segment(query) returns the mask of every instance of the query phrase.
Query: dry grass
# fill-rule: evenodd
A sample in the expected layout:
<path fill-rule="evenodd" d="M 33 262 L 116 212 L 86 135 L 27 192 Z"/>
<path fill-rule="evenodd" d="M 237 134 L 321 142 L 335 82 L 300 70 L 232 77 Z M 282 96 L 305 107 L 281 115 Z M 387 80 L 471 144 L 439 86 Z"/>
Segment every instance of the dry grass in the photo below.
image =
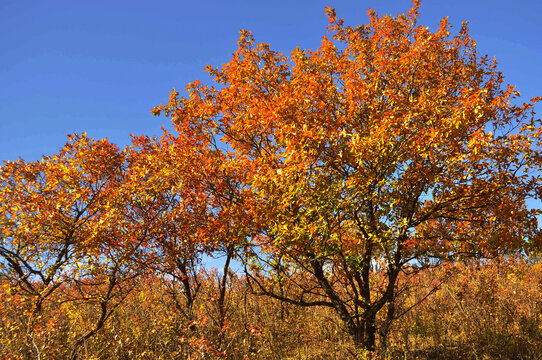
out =
<path fill-rule="evenodd" d="M 297 359 L 338 359 L 355 358 L 355 349 L 334 313 L 326 308 L 298 308 L 264 297 L 257 297 L 247 291 L 243 278 L 230 277 L 226 304 L 227 315 L 225 324 L 217 323 L 216 282 L 213 276 L 203 273 L 204 287 L 197 297 L 193 312 L 193 322 L 189 321 L 175 305 L 162 280 L 154 275 L 139 279 L 139 284 L 96 336 L 89 339 L 79 351 L 79 359 Z M 534 359 L 542 353 L 542 265 L 521 260 L 507 261 L 502 260 L 493 262 L 455 265 L 453 276 L 425 301 L 396 321 L 390 329 L 387 350 L 377 355 L 358 352 L 357 359 Z M 49 302 L 40 316 L 27 312 L 31 305 L 23 298 L 4 290 L 0 295 L 0 352 L 2 359 L 62 359 L 67 357 L 75 339 L 91 327 L 96 315 L 96 308 L 83 302 Z M 406 308 L 424 296 L 423 286 L 442 276 L 441 269 L 419 275 L 417 286 L 397 303 L 399 309 Z"/>

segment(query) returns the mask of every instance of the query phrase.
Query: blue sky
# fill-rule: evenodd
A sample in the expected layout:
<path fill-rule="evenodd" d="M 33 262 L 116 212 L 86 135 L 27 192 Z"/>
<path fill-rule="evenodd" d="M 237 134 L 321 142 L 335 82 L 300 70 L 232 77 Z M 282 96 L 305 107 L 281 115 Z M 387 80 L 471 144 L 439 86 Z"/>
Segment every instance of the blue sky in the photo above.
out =
<path fill-rule="evenodd" d="M 54 153 L 65 143 L 67 134 L 85 132 L 95 138 L 107 137 L 121 146 L 129 144 L 129 134 L 159 135 L 161 126 L 167 124 L 167 119 L 151 117 L 151 107 L 166 102 L 172 87 L 182 90 L 186 84 L 196 79 L 207 81 L 207 75 L 202 71 L 206 64 L 216 65 L 226 62 L 234 51 L 240 28 L 252 30 L 256 40 L 270 43 L 273 49 L 287 53 L 295 47 L 317 48 L 328 22 L 322 10 L 329 4 L 351 25 L 367 23 L 366 10 L 371 7 L 381 14 L 387 13 L 393 15 L 406 12 L 410 6 L 410 0 L 352 0 L 198 1 L 76 1 L 18 1 L 0 0 L 0 161 L 21 158 L 32 160 Z M 534 95 L 542 95 L 542 0 L 499 1 L 495 0 L 426 0 L 422 2 L 420 23 L 434 29 L 440 19 L 447 15 L 457 30 L 462 21 L 470 21 L 471 36 L 478 42 L 478 52 L 496 57 L 508 83 L 515 84 L 525 100 Z"/>

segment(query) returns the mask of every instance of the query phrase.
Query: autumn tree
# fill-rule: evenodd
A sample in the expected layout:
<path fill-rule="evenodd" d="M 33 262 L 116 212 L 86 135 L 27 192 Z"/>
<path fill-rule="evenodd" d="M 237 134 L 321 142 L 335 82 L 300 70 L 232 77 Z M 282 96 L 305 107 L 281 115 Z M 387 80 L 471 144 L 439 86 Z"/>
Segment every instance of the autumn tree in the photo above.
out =
<path fill-rule="evenodd" d="M 217 281 L 216 312 L 214 318 L 220 337 L 219 350 L 223 342 L 223 330 L 227 313 L 226 303 L 227 281 L 230 271 L 231 261 L 237 256 L 249 234 L 250 224 L 241 184 L 226 166 L 225 154 L 219 149 L 215 138 L 180 132 L 174 136 L 166 131 L 161 138 L 135 137 L 131 148 L 128 171 L 131 187 L 130 192 L 134 198 L 135 210 L 140 214 L 141 224 L 148 223 L 145 227 L 151 231 L 152 243 L 147 244 L 156 252 L 152 268 L 163 275 L 178 311 L 185 317 L 190 329 L 196 333 L 197 329 L 193 306 L 204 282 L 201 278 L 201 264 L 203 257 L 223 257 L 223 269 Z"/>
<path fill-rule="evenodd" d="M 199 166 L 184 155 L 186 150 L 191 151 L 191 146 L 169 146 L 166 133 L 163 139 L 155 139 L 144 136 L 133 138 L 133 145 L 130 149 L 129 184 L 134 203 L 134 216 L 141 219 L 140 224 L 152 223 L 152 242 L 149 246 L 155 249 L 154 261 L 150 265 L 157 273 L 164 274 L 169 291 L 176 305 L 177 310 L 184 316 L 188 324 L 192 324 L 195 320 L 193 314 L 193 306 L 201 286 L 198 273 L 203 255 L 212 251 L 212 246 L 204 241 L 203 232 L 205 222 L 208 217 L 208 203 L 207 198 L 189 168 Z M 195 329 L 193 325 L 188 326 Z"/>
<path fill-rule="evenodd" d="M 84 135 L 73 135 L 59 153 L 33 162 L 18 161 L 5 163 L 0 170 L 0 250 L 1 278 L 4 291 L 29 302 L 28 311 L 28 338 L 20 341 L 21 349 L 25 346 L 34 350 L 33 357 L 40 357 L 40 349 L 48 349 L 47 339 L 37 345 L 34 329 L 39 323 L 42 313 L 63 304 L 86 304 L 94 309 L 90 327 L 74 333 L 71 344 L 55 344 L 66 350 L 62 357 L 76 358 L 79 347 L 104 326 L 106 321 L 134 287 L 133 279 L 144 270 L 134 265 L 143 260 L 142 245 L 146 237 L 146 230 L 130 218 L 129 213 L 131 197 L 124 191 L 126 162 L 124 153 L 115 145 L 106 140 L 93 140 Z"/>
<path fill-rule="evenodd" d="M 540 245 L 536 216 L 541 211 L 527 207 L 527 199 L 540 197 L 540 121 L 535 119 L 533 107 L 540 98 L 533 98 L 529 103 L 517 104 L 518 91 L 505 84 L 495 61 L 479 54 L 465 24 L 453 36 L 447 18 L 441 21 L 436 32 L 417 24 L 419 0 L 406 15 L 380 16 L 369 10 L 370 24 L 349 27 L 328 8 L 329 33 L 316 51 L 295 49 L 287 56 L 271 50 L 268 44 L 256 44 L 250 32 L 243 31 L 237 49 L 230 61 L 218 68 L 207 68 L 217 85 L 189 84 L 187 98 L 173 92 L 169 103 L 153 110 L 170 116 L 179 133 L 221 140 L 227 166 L 239 174 L 244 187 L 254 194 L 254 215 L 260 224 L 258 236 L 251 237 L 257 250 L 253 253 L 267 262 L 257 271 L 281 270 L 293 292 L 283 294 L 273 285 L 259 281 L 255 273 L 250 273 L 256 291 L 301 306 L 326 306 L 334 309 L 355 343 L 364 349 L 375 350 L 379 315 L 385 310 L 388 323 L 397 317 L 392 303 L 401 292 L 400 273 L 407 274 L 466 256 L 484 257 L 512 251 L 527 251 Z"/>

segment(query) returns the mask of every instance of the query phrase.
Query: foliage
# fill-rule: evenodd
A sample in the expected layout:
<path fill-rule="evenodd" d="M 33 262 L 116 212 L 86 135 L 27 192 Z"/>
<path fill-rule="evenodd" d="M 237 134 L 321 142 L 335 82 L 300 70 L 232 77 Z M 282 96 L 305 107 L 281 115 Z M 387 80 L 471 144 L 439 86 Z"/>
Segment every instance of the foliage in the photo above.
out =
<path fill-rule="evenodd" d="M 541 121 L 535 118 L 534 107 L 540 97 L 519 105 L 517 90 L 505 84 L 496 62 L 478 54 L 465 24 L 453 36 L 446 18 L 434 32 L 418 24 L 419 0 L 406 15 L 380 16 L 369 10 L 370 24 L 349 27 L 328 7 L 328 32 L 317 51 L 296 49 L 287 56 L 271 50 L 268 44 L 257 44 L 249 31 L 243 31 L 232 59 L 218 68 L 206 67 L 215 84 L 189 83 L 185 98 L 173 90 L 168 104 L 156 107 L 152 112 L 170 117 L 176 131 L 158 138 L 134 137 L 132 145 L 122 150 L 110 142 L 73 134 L 59 153 L 34 162 L 5 162 L 0 171 L 0 352 L 9 359 L 50 358 L 315 359 L 352 357 L 365 359 L 453 357 L 529 358 L 542 351 L 540 305 L 541 268 L 533 255 L 540 251 L 541 236 L 536 217 L 542 213 L 526 204 L 542 197 Z M 224 258 L 221 271 L 202 268 L 205 257 Z M 233 260 L 243 265 L 245 274 L 231 272 Z"/>
<path fill-rule="evenodd" d="M 92 325 L 81 327 L 77 336 L 66 339 L 61 348 L 71 349 L 73 356 L 82 343 L 97 332 L 131 289 L 130 281 L 141 269 L 136 266 L 144 257 L 139 250 L 145 230 L 128 221 L 125 211 L 129 200 L 122 191 L 125 173 L 125 161 L 123 153 L 114 145 L 105 140 L 96 141 L 84 136 L 70 136 L 70 140 L 57 155 L 46 157 L 39 161 L 26 163 L 22 160 L 6 163 L 0 170 L 0 221 L 2 225 L 0 234 L 1 278 L 4 291 L 12 296 L 9 300 L 19 302 L 23 310 L 18 321 L 22 327 L 18 336 L 22 352 L 38 357 L 49 347 L 49 339 L 40 332 L 49 330 L 56 324 L 56 318 L 46 325 L 41 322 L 45 309 L 52 311 L 63 303 L 83 303 L 93 308 Z M 35 339 L 41 335 L 41 342 Z"/>
<path fill-rule="evenodd" d="M 232 60 L 218 68 L 206 68 L 217 85 L 189 84 L 187 98 L 173 91 L 168 104 L 154 109 L 154 113 L 170 115 L 180 138 L 201 142 L 204 146 L 218 139 L 225 144 L 219 151 L 243 188 L 252 192 L 255 255 L 262 259 L 247 270 L 255 291 L 301 306 L 326 306 L 334 308 L 357 345 L 374 351 L 377 314 L 388 308 L 388 324 L 396 318 L 394 303 L 401 292 L 400 273 L 411 273 L 465 257 L 491 257 L 504 253 L 530 251 L 539 247 L 540 239 L 536 217 L 541 211 L 528 208 L 526 200 L 541 196 L 540 121 L 534 118 L 533 106 L 540 98 L 515 106 L 516 90 L 504 84 L 496 63 L 478 54 L 465 24 L 454 37 L 445 18 L 435 33 L 417 23 L 419 2 L 415 0 L 408 14 L 395 17 L 379 16 L 369 10 L 370 24 L 356 27 L 347 26 L 328 8 L 330 38 L 324 37 L 317 51 L 295 49 L 288 57 L 271 50 L 268 44 L 256 44 L 250 32 L 243 31 Z M 299 289 L 288 297 L 281 294 L 282 282 L 265 288 L 254 271 L 275 272 L 278 280 L 286 278 Z M 306 294 L 316 294 L 319 300 L 305 301 Z"/>

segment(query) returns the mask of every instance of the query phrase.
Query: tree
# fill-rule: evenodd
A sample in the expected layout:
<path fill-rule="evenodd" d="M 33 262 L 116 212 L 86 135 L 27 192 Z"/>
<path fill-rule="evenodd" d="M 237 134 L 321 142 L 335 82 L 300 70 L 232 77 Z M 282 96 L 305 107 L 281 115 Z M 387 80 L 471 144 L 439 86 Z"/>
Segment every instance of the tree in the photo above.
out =
<path fill-rule="evenodd" d="M 30 303 L 28 319 L 28 344 L 23 344 L 37 352 L 34 356 L 40 357 L 40 351 L 34 338 L 33 328 L 43 311 L 49 311 L 54 304 L 83 303 L 94 308 L 90 329 L 82 328 L 82 334 L 76 334 L 68 356 L 75 359 L 79 347 L 104 326 L 106 321 L 133 288 L 135 279 L 143 270 L 135 264 L 143 262 L 142 244 L 146 239 L 147 230 L 130 218 L 131 198 L 125 190 L 126 178 L 126 156 L 117 146 L 105 140 L 96 141 L 84 135 L 69 136 L 69 142 L 56 154 L 34 162 L 17 161 L 5 163 L 0 170 L 0 260 L 2 281 L 9 293 L 27 299 Z M 49 340 L 43 339 L 42 346 L 47 348 Z"/>
<path fill-rule="evenodd" d="M 37 312 L 41 311 L 43 301 L 71 274 L 77 277 L 77 270 L 71 268 L 96 246 L 96 235 L 101 231 L 96 227 L 103 212 L 101 208 L 105 203 L 111 188 L 111 184 L 119 181 L 117 169 L 121 161 L 118 149 L 105 141 L 94 142 L 84 136 L 73 138 L 58 155 L 44 158 L 40 161 L 26 163 L 22 160 L 6 163 L 1 169 L 0 177 L 1 213 L 2 228 L 0 254 L 3 259 L 5 276 L 12 279 L 19 290 L 36 298 L 34 306 Z"/>
<path fill-rule="evenodd" d="M 222 351 L 224 344 L 224 330 L 227 312 L 226 303 L 227 279 L 229 275 L 231 262 L 242 248 L 249 234 L 250 224 L 241 184 L 225 165 L 225 155 L 218 147 L 213 137 L 199 137 L 180 132 L 175 137 L 166 131 L 160 139 L 142 136 L 133 139 L 134 146 L 130 149 L 129 184 L 138 218 L 142 219 L 138 224 L 148 224 L 143 227 L 151 230 L 153 242 L 147 245 L 156 250 L 155 259 L 152 263 L 153 268 L 164 275 L 177 309 L 186 319 L 192 332 L 197 330 L 193 306 L 202 284 L 200 267 L 203 256 L 221 256 L 225 257 L 223 271 L 217 280 L 216 313 L 215 321 L 219 334 L 218 351 Z"/>
<path fill-rule="evenodd" d="M 252 238 L 259 250 L 253 253 L 267 260 L 263 270 L 281 270 L 297 293 L 287 295 L 259 281 L 255 273 L 248 273 L 259 292 L 302 306 L 326 306 L 334 308 L 356 345 L 374 351 L 379 317 L 385 308 L 388 323 L 396 319 L 393 304 L 401 289 L 400 276 L 468 256 L 484 257 L 512 251 L 528 251 L 541 245 L 536 217 L 541 211 L 527 207 L 528 198 L 541 198 L 540 121 L 535 119 L 533 107 L 540 97 L 518 106 L 514 100 L 519 94 L 512 86 L 505 86 L 496 62 L 479 55 L 465 25 L 452 37 L 447 19 L 442 19 L 436 32 L 417 24 L 419 1 L 415 1 L 407 15 L 379 16 L 369 10 L 370 24 L 349 27 L 328 8 L 330 38 L 324 37 L 318 51 L 294 49 L 288 57 L 271 50 L 268 44 L 256 45 L 250 32 L 242 31 L 238 49 L 230 61 L 219 68 L 207 68 L 217 85 L 204 85 L 197 81 L 188 86 L 189 95 L 181 98 L 174 90 L 169 103 L 152 110 L 170 116 L 179 133 L 222 140 L 228 166 L 238 172 L 244 188 L 254 193 L 254 215 L 260 224 L 259 235 Z M 300 273 L 311 280 L 296 281 L 295 273 Z"/>

